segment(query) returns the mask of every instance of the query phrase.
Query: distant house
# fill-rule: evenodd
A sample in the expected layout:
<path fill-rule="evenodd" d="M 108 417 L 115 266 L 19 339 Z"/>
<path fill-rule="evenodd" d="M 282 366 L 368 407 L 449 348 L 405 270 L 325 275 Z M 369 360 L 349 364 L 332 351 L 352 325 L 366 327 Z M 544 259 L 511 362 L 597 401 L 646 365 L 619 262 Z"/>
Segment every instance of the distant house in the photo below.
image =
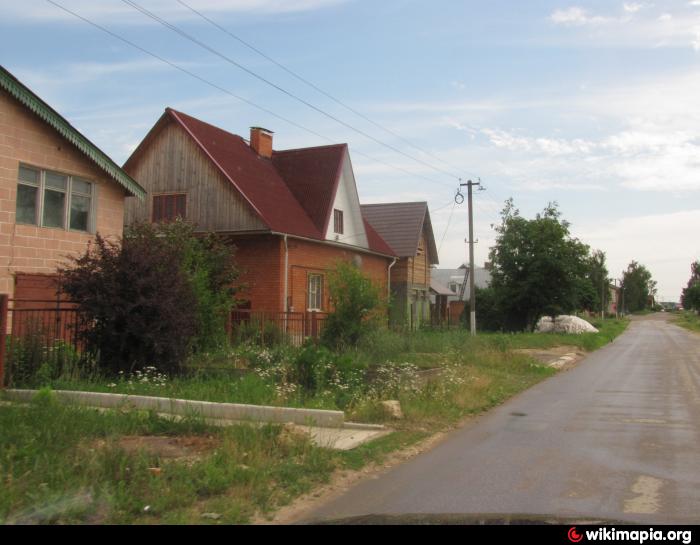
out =
<path fill-rule="evenodd" d="M 198 231 L 225 234 L 235 247 L 236 264 L 242 273 L 240 279 L 247 308 L 253 311 L 329 311 L 328 274 L 339 261 L 354 263 L 385 291 L 389 280 L 389 269 L 394 260 L 394 252 L 363 218 L 347 144 L 279 151 L 273 149 L 273 133 L 261 128 L 251 128 L 250 141 L 180 112 L 168 108 L 123 167 L 149 192 L 146 200 L 127 203 L 126 222 L 167 222 L 179 217 L 194 224 Z"/>
<path fill-rule="evenodd" d="M 396 253 L 400 260 L 391 268 L 391 290 L 392 296 L 391 319 L 394 324 L 404 325 L 413 329 L 430 320 L 430 300 L 431 266 L 438 264 L 438 256 L 427 203 L 422 202 L 371 204 L 362 206 L 362 213 L 367 220 Z"/>
<path fill-rule="evenodd" d="M 465 264 L 456 269 L 433 269 L 432 274 L 433 283 L 431 293 L 431 301 L 434 306 L 434 312 L 441 322 L 447 320 L 451 323 L 457 323 L 465 306 L 469 303 L 470 298 L 469 285 L 469 266 Z M 491 282 L 490 264 L 486 263 L 484 267 L 475 267 L 475 287 L 482 289 L 490 286 Z"/>
<path fill-rule="evenodd" d="M 606 312 L 609 314 L 613 314 L 617 315 L 620 309 L 621 292 L 621 288 L 613 284 L 608 285 L 609 292 L 607 301 L 608 303 Z"/>
<path fill-rule="evenodd" d="M 56 297 L 56 269 L 70 257 L 83 253 L 96 232 L 106 237 L 122 236 L 125 198 L 129 196 L 144 198 L 145 191 L 124 171 L 58 113 L 4 68 L 0 67 L 0 292 L 17 299 L 52 299 Z"/>

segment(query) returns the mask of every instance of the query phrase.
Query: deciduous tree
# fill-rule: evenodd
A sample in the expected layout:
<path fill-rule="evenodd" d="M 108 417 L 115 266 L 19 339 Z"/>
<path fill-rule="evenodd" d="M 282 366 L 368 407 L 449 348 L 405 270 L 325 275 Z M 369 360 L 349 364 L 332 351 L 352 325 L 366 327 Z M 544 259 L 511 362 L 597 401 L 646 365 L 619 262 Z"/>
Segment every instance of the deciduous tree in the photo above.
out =
<path fill-rule="evenodd" d="M 586 279 L 587 261 L 589 247 L 570 235 L 569 223 L 562 219 L 556 203 L 551 203 L 531 221 L 522 217 L 510 198 L 503 209 L 501 224 L 495 228 L 497 235 L 496 245 L 491 249 L 490 258 L 493 264 L 492 285 L 499 309 L 503 317 L 503 328 L 509 330 L 533 329 L 540 317 L 571 312 L 580 307 L 587 285 L 590 292 L 590 284 Z"/>

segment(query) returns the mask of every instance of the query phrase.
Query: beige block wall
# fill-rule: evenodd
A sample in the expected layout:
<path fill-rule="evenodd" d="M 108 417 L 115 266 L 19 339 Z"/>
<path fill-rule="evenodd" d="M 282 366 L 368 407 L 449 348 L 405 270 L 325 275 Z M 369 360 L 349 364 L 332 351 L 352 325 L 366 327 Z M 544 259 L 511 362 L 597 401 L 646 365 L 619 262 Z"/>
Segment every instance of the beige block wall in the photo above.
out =
<path fill-rule="evenodd" d="M 5 92 L 0 91 L 0 293 L 14 294 L 14 274 L 18 272 L 50 274 L 56 272 L 58 266 L 67 262 L 67 256 L 76 256 L 85 251 L 93 235 L 60 229 L 39 227 L 15 223 L 18 171 L 20 163 L 40 168 L 83 177 L 98 184 L 98 198 L 96 210 L 96 229 L 102 236 L 117 237 L 123 233 L 124 201 L 126 194 L 123 188 L 108 177 L 85 156 L 55 131 Z"/>

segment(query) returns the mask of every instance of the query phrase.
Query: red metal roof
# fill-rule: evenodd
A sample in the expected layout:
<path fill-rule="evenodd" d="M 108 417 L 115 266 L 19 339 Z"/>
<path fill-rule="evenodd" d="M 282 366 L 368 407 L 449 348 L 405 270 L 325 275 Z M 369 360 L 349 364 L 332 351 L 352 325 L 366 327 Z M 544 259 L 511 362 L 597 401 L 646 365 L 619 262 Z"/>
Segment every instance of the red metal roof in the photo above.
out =
<path fill-rule="evenodd" d="M 363 216 L 363 220 L 370 249 L 378 253 L 394 256 L 398 255 L 384 240 Z"/>
<path fill-rule="evenodd" d="M 326 232 L 331 211 L 342 169 L 343 161 L 347 148 L 346 144 L 280 151 L 273 152 L 272 161 L 277 170 L 284 179 L 290 189 L 312 220 L 317 229 L 322 233 Z"/>
<path fill-rule="evenodd" d="M 193 139 L 267 225 L 271 231 L 323 241 L 332 209 L 347 149 L 345 144 L 273 152 L 272 160 L 258 155 L 243 138 L 168 107 L 165 115 L 179 124 Z M 368 222 L 364 221 L 370 251 L 394 257 L 394 252 Z M 127 162 L 131 162 L 138 153 L 138 149 Z M 157 130 L 162 118 L 153 130 Z"/>
<path fill-rule="evenodd" d="M 185 129 L 255 210 L 271 230 L 314 239 L 323 239 L 322 235 L 292 193 L 269 159 L 261 157 L 240 137 L 180 112 L 167 108 L 168 113 Z"/>

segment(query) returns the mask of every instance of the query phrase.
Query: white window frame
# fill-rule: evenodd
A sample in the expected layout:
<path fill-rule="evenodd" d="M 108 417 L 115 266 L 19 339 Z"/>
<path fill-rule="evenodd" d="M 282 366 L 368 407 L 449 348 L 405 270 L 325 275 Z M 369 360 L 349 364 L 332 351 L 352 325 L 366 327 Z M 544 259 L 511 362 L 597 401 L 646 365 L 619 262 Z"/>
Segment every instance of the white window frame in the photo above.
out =
<path fill-rule="evenodd" d="M 31 187 L 36 187 L 38 191 L 34 222 L 29 223 L 14 221 L 20 225 L 30 225 L 46 229 L 56 229 L 73 232 L 94 234 L 96 229 L 97 183 L 81 176 L 74 176 L 58 170 L 42 168 L 22 163 L 19 166 L 39 173 L 39 180 L 37 185 L 20 179 L 19 168 L 17 174 L 17 185 L 23 185 Z M 45 193 L 47 189 L 46 184 L 46 174 L 50 172 L 63 176 L 67 179 L 65 191 L 48 188 L 49 190 L 66 193 L 64 204 L 62 227 L 44 226 Z M 89 195 L 76 191 L 76 196 L 89 197 L 90 201 L 87 230 L 75 229 L 70 227 L 70 216 L 73 192 L 73 179 L 90 184 L 91 191 Z M 17 204 L 15 202 L 15 212 Z"/>
<path fill-rule="evenodd" d="M 309 273 L 307 279 L 307 311 L 321 311 L 323 304 L 323 275 L 316 273 Z M 317 283 L 317 285 L 313 284 Z"/>

